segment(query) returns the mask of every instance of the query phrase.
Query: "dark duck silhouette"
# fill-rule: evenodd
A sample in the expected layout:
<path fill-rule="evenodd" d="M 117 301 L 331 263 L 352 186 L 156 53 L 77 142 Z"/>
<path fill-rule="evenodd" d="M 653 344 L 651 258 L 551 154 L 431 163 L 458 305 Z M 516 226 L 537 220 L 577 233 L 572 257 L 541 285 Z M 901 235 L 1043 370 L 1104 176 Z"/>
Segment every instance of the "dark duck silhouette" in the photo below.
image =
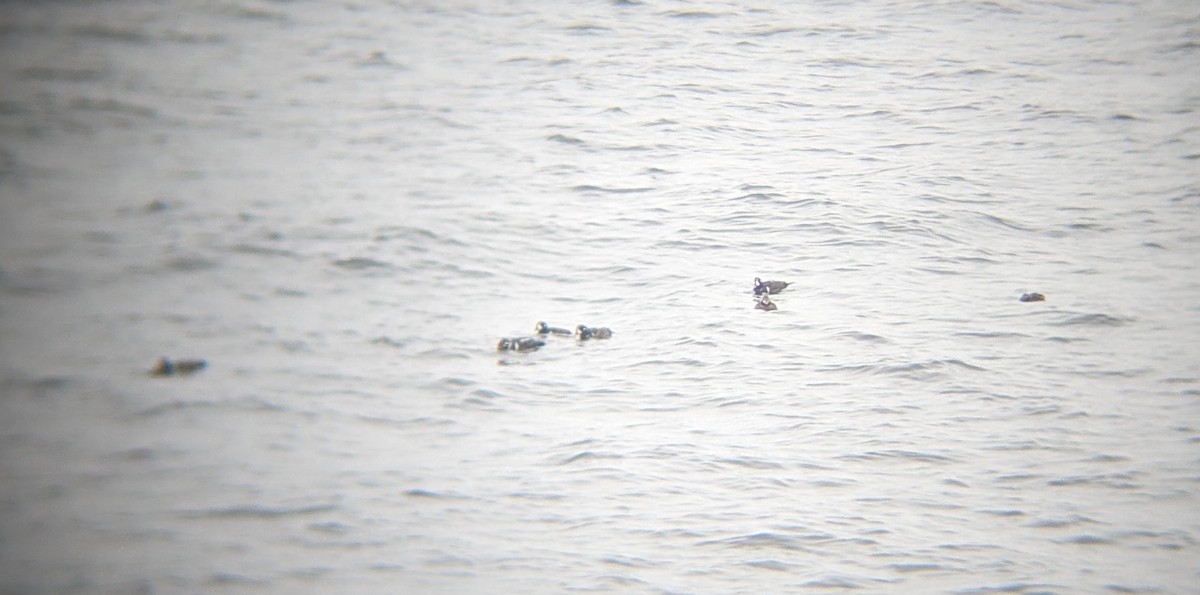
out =
<path fill-rule="evenodd" d="M 207 366 L 206 360 L 200 359 L 185 359 L 175 360 L 165 357 L 160 357 L 155 366 L 150 372 L 150 376 L 160 377 L 189 375 L 202 370 Z"/>
<path fill-rule="evenodd" d="M 535 333 L 539 335 L 544 335 L 551 334 L 568 336 L 573 333 L 569 330 L 564 328 L 552 327 L 541 321 L 538 321 L 535 327 Z"/>
<path fill-rule="evenodd" d="M 775 294 L 782 292 L 785 288 L 791 284 L 790 282 L 774 281 L 769 281 L 763 282 L 760 278 L 756 277 L 754 280 L 755 284 L 754 291 L 754 295 Z"/>
<path fill-rule="evenodd" d="M 777 310 L 777 305 L 771 301 L 768 293 L 762 293 L 754 308 L 766 311 L 772 311 Z"/>
<path fill-rule="evenodd" d="M 1027 293 L 1020 296 L 1019 301 L 1024 302 L 1036 302 L 1045 301 L 1046 297 L 1042 294 L 1037 292 Z"/>
<path fill-rule="evenodd" d="M 597 339 L 606 339 L 611 338 L 612 332 L 609 328 L 603 327 L 592 328 L 584 325 L 577 325 L 575 332 L 576 337 L 580 340 Z"/>
<path fill-rule="evenodd" d="M 542 340 L 531 337 L 521 337 L 517 338 L 503 338 L 497 343 L 497 351 L 514 351 L 523 352 L 536 350 L 546 343 Z"/>

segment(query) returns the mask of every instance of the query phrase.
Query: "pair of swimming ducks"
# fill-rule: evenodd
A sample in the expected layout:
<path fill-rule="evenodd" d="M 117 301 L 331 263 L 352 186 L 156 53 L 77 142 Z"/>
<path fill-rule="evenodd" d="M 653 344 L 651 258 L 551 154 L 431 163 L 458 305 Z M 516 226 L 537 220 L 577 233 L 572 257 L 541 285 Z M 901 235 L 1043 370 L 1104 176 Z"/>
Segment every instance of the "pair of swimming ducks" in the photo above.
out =
<path fill-rule="evenodd" d="M 780 293 L 790 285 L 790 282 L 774 281 L 768 281 L 764 282 L 757 276 L 754 280 L 755 285 L 753 291 L 756 296 L 759 296 L 755 306 L 756 309 L 767 311 L 772 311 L 777 310 L 777 305 L 770 299 L 769 295 Z"/>
<path fill-rule="evenodd" d="M 577 325 L 574 332 L 564 328 L 552 327 L 540 320 L 535 326 L 535 332 L 538 337 L 531 337 L 502 338 L 497 345 L 497 351 L 531 351 L 542 347 L 546 342 L 540 338 L 552 335 L 569 336 L 573 334 L 580 341 L 595 339 L 607 339 L 613 337 L 611 329 L 604 327 L 589 327 L 585 325 Z"/>

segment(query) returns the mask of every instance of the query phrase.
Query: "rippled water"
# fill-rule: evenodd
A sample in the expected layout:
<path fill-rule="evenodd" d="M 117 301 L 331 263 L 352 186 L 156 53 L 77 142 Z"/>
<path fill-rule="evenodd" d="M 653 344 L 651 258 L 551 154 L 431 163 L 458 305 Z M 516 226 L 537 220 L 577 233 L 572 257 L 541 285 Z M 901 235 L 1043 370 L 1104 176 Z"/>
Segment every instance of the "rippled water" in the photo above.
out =
<path fill-rule="evenodd" d="M 0 592 L 808 592 L 1191 592 L 1200 581 L 1200 233 L 1199 11 L 1186 2 L 775 3 L 601 2 L 318 3 L 235 0 L 220 3 L 44 2 L 0 6 L 0 387 Z M 610 341 L 554 339 L 536 353 L 496 353 L 499 337 L 530 335 L 536 322 L 612 327 Z M 185 379 L 146 376 L 158 356 L 207 358 L 209 369 Z M 791 280 L 774 313 L 754 310 L 753 278 Z M 1048 295 L 1041 304 L 1016 301 L 1030 290 Z"/>

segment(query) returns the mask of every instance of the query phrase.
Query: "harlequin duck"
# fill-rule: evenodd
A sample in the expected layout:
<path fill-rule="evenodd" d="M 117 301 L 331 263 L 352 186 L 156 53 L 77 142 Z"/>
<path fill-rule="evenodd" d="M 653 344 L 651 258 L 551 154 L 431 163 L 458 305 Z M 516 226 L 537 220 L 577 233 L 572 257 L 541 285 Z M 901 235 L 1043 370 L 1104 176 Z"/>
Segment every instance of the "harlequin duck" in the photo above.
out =
<path fill-rule="evenodd" d="M 1040 293 L 1035 292 L 1023 294 L 1019 299 L 1019 301 L 1024 302 L 1036 302 L 1045 301 L 1045 296 Z"/>
<path fill-rule="evenodd" d="M 160 357 L 155 366 L 150 372 L 150 376 L 161 377 L 181 375 L 189 375 L 204 369 L 207 365 L 206 360 L 200 359 L 192 359 L 172 360 L 166 357 Z"/>
<path fill-rule="evenodd" d="M 530 337 L 521 337 L 517 338 L 503 338 L 497 343 L 497 351 L 516 351 L 520 352 L 536 350 L 545 344 L 545 341 Z"/>
<path fill-rule="evenodd" d="M 760 278 L 756 277 L 754 280 L 755 284 L 754 291 L 754 295 L 771 294 L 776 294 L 781 292 L 792 283 L 789 282 L 775 281 L 769 281 L 763 282 Z"/>
<path fill-rule="evenodd" d="M 551 334 L 568 336 L 572 334 L 570 330 L 562 328 L 548 326 L 546 322 L 539 321 L 535 327 L 535 334 L 542 335 Z"/>
<path fill-rule="evenodd" d="M 611 338 L 612 332 L 610 329 L 605 327 L 591 328 L 584 325 L 578 325 L 575 331 L 575 335 L 579 340 L 598 339 L 606 339 Z"/>
<path fill-rule="evenodd" d="M 768 293 L 763 293 L 756 304 L 755 308 L 766 311 L 772 311 L 777 310 L 777 305 L 771 301 Z"/>

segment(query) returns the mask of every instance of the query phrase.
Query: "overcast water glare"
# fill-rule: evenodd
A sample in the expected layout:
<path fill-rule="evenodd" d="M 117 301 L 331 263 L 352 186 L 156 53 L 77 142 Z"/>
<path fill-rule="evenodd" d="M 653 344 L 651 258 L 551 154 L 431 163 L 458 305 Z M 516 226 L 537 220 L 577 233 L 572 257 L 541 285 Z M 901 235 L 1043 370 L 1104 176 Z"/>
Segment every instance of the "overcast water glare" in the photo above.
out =
<path fill-rule="evenodd" d="M 2 3 L 0 17 L 0 593 L 1030 593 L 1189 593 L 1200 583 L 1200 78 L 1200 8 L 1190 2 L 689 2 L 682 0 L 442 2 L 119 1 Z M 496 351 L 500 338 L 532 336 L 537 323 L 612 328 L 610 340 L 551 336 L 534 352 Z M 769 313 L 755 308 L 754 278 L 790 282 Z M 150 376 L 159 357 L 208 362 L 193 375 Z"/>

